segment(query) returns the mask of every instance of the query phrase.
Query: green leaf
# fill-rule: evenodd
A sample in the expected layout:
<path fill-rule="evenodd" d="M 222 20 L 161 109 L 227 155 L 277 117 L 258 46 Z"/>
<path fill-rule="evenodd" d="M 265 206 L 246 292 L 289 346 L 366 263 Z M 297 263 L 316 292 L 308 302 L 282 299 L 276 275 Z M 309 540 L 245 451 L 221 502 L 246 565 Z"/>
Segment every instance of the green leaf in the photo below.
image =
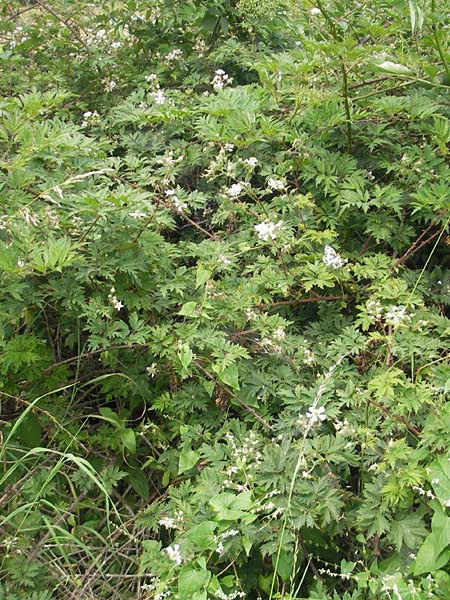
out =
<path fill-rule="evenodd" d="M 195 545 L 197 549 L 201 551 L 209 549 L 210 550 L 214 549 L 215 545 L 214 536 L 214 532 L 217 527 L 217 523 L 210 521 L 206 521 L 192 528 L 186 532 L 186 537 Z"/>
<path fill-rule="evenodd" d="M 234 364 L 227 367 L 218 373 L 219 379 L 225 384 L 236 390 L 239 390 L 239 377 L 238 367 Z"/>
<path fill-rule="evenodd" d="M 206 380 L 203 382 L 203 386 L 211 399 L 212 396 L 215 388 L 215 384 L 216 385 L 214 381 Z"/>
<path fill-rule="evenodd" d="M 418 551 L 414 567 L 414 573 L 416 576 L 431 572 L 440 569 L 446 565 L 450 558 L 450 550 L 446 550 L 442 552 L 438 552 L 439 544 L 437 538 L 437 534 L 431 533 L 426 539 Z"/>
<path fill-rule="evenodd" d="M 211 278 L 212 272 L 210 269 L 208 269 L 202 265 L 197 266 L 196 279 L 196 288 L 198 288 L 204 284 Z"/>
<path fill-rule="evenodd" d="M 200 458 L 200 454 L 196 451 L 189 449 L 191 448 L 186 448 L 182 450 L 179 461 L 178 475 L 179 475 L 191 469 L 196 465 Z"/>
<path fill-rule="evenodd" d="M 446 502 L 450 501 L 450 463 L 447 457 L 440 457 L 430 465 L 429 479 L 433 487 L 435 493 L 442 506 L 445 507 Z"/>
<path fill-rule="evenodd" d="M 219 520 L 236 520 L 247 516 L 254 517 L 246 511 L 252 506 L 251 492 L 243 492 L 237 496 L 229 492 L 224 492 L 215 495 L 209 502 L 211 506 L 216 513 Z"/>
<path fill-rule="evenodd" d="M 184 316 L 196 316 L 197 303 L 195 302 L 191 301 L 184 304 L 183 305 L 180 310 L 178 314 Z"/>
<path fill-rule="evenodd" d="M 427 537 L 419 549 L 415 563 L 414 572 L 417 575 L 430 572 L 441 568 L 446 565 L 450 558 L 450 549 L 447 548 L 450 544 L 450 519 L 441 507 L 437 502 L 432 502 L 435 508 L 435 512 L 432 519 L 431 527 L 432 531 Z"/>
<path fill-rule="evenodd" d="M 189 566 L 185 566 L 180 571 L 178 579 L 178 592 L 181 600 L 191 600 L 193 594 L 200 592 L 203 588 L 207 586 L 211 577 L 211 573 L 207 570 L 201 570 L 195 569 Z"/>
<path fill-rule="evenodd" d="M 40 423 L 38 419 L 34 413 L 30 412 L 21 423 L 18 429 L 18 434 L 23 441 L 27 446 L 31 448 L 40 446 L 41 442 L 41 427 Z"/>
<path fill-rule="evenodd" d="M 181 363 L 184 369 L 187 369 L 191 363 L 193 359 L 193 353 L 188 343 L 184 343 L 182 344 L 181 344 L 178 351 L 178 355 Z"/>
<path fill-rule="evenodd" d="M 145 472 L 140 469 L 136 468 L 129 468 L 128 471 L 130 484 L 138 495 L 144 500 L 148 500 L 149 496 L 150 496 L 148 478 Z"/>
<path fill-rule="evenodd" d="M 292 553 L 281 549 L 279 555 L 276 554 L 272 556 L 272 563 L 280 577 L 285 582 L 289 580 L 294 564 L 294 557 Z"/>
<path fill-rule="evenodd" d="M 136 450 L 136 438 L 135 433 L 132 429 L 126 428 L 128 429 L 123 429 L 120 433 L 120 438 L 124 448 L 126 448 L 131 454 L 135 454 Z"/>

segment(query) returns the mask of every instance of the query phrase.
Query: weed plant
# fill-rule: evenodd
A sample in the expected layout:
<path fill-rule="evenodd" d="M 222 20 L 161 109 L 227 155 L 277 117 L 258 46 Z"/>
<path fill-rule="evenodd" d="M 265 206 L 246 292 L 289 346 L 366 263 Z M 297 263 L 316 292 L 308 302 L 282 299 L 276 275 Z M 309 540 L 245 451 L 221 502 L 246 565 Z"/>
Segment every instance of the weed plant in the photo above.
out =
<path fill-rule="evenodd" d="M 212 599 L 417 600 L 450 598 L 450 368 L 448 358 L 450 331 L 450 69 L 448 0 L 372 1 L 198 0 L 4 1 L 0 14 L 0 600 L 207 600 Z"/>

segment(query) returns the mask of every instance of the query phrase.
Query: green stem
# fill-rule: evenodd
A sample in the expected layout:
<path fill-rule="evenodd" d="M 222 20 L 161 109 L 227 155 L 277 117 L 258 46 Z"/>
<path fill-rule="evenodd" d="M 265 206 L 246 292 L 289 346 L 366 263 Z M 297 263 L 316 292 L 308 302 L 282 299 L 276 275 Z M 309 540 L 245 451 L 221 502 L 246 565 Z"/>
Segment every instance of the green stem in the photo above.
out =
<path fill-rule="evenodd" d="M 431 27 L 436 48 L 438 52 L 445 70 L 448 78 L 450 79 L 450 67 L 440 41 L 435 19 L 436 0 L 432 0 L 431 4 L 432 22 Z"/>
<path fill-rule="evenodd" d="M 352 150 L 352 125 L 351 112 L 348 91 L 348 81 L 347 74 L 344 62 L 342 58 L 340 60 L 340 64 L 342 76 L 342 90 L 343 94 L 345 111 L 346 115 L 347 139 L 347 152 L 350 154 Z"/>

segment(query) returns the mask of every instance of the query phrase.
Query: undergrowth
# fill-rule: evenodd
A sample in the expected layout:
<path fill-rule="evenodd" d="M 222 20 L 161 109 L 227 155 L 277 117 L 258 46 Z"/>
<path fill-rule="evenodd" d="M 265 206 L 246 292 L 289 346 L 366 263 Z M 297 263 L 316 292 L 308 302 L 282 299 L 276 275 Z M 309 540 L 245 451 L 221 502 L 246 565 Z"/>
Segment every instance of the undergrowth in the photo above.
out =
<path fill-rule="evenodd" d="M 229 0 L 67 2 L 63 0 L 7 1 L 0 7 L 0 443 L 0 598 L 5 600 L 220 599 L 406 600 L 450 597 L 450 369 L 448 359 L 450 329 L 449 2 L 308 2 Z"/>

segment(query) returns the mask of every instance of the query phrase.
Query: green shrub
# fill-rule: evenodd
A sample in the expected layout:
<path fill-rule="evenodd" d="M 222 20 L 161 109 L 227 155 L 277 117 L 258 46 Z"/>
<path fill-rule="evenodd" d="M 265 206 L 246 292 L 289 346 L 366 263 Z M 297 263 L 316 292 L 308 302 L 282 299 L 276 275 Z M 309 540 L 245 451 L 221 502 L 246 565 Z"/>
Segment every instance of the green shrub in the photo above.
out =
<path fill-rule="evenodd" d="M 1 508 L 0 598 L 47 600 L 61 598 L 294 599 L 448 598 L 450 593 L 450 368 L 448 363 L 450 286 L 449 201 L 448 4 L 349 3 L 157 2 L 51 2 L 7 2 L 0 28 L 0 296 Z"/>

